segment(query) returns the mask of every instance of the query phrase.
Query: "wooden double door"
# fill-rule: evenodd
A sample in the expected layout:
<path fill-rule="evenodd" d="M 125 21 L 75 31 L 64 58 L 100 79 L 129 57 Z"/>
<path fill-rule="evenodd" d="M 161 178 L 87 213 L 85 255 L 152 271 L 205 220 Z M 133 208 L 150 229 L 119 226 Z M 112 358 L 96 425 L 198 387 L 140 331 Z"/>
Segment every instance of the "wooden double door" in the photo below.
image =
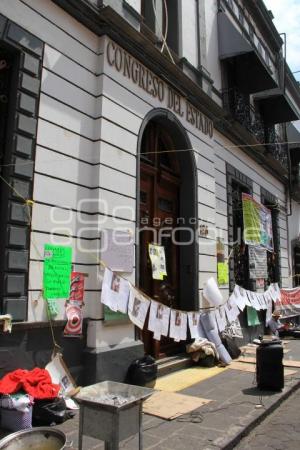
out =
<path fill-rule="evenodd" d="M 169 152 L 174 146 L 171 139 L 158 124 L 151 124 L 145 132 L 145 138 L 142 146 L 140 170 L 140 198 L 139 259 L 140 263 L 139 270 L 139 287 L 148 295 L 159 302 L 176 309 L 180 309 L 179 287 L 180 283 L 179 266 L 180 248 L 176 243 L 180 237 L 177 231 L 180 207 L 179 203 L 180 183 L 179 169 L 176 157 L 176 152 Z M 164 337 L 159 341 L 153 340 L 153 333 L 147 330 L 147 320 L 141 336 L 144 342 L 145 350 L 157 358 L 179 351 L 179 346 L 172 339 Z M 149 243 L 155 243 L 164 246 L 167 274 L 163 280 L 154 280 L 152 276 L 152 269 L 148 249 Z"/>

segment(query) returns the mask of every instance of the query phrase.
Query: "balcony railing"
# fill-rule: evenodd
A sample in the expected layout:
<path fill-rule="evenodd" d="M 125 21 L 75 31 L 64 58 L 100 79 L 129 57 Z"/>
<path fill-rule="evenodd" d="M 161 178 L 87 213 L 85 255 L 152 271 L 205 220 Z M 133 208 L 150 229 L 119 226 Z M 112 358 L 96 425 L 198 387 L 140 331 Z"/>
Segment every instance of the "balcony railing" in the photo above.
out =
<path fill-rule="evenodd" d="M 253 134 L 254 134 L 257 140 L 262 143 L 265 141 L 265 134 L 264 125 L 262 120 L 260 116 L 255 110 L 253 106 L 249 102 L 249 96 L 242 93 L 238 90 L 234 88 L 226 90 L 223 90 L 223 106 L 233 117 L 237 121 Z"/>
<path fill-rule="evenodd" d="M 281 164 L 284 169 L 288 170 L 288 148 L 286 144 L 282 144 L 280 136 L 276 132 L 274 126 L 267 127 L 260 115 L 249 102 L 249 95 L 242 94 L 238 89 L 232 88 L 223 91 L 223 106 L 233 118 L 247 129 L 260 143 L 265 144 L 266 150 L 266 155 L 269 155 Z"/>
<path fill-rule="evenodd" d="M 279 162 L 284 169 L 288 170 L 288 148 L 287 144 L 284 144 L 280 142 L 282 140 L 280 136 L 276 133 L 274 125 L 266 128 L 266 143 L 269 143 L 266 146 L 267 153 L 271 154 L 271 155 L 275 160 Z"/>
<path fill-rule="evenodd" d="M 241 28 L 248 36 L 250 40 L 257 50 L 263 59 L 265 63 L 271 70 L 276 80 L 278 81 L 278 76 L 276 68 L 277 65 L 275 60 L 272 58 L 270 53 L 265 44 L 258 36 L 253 26 L 247 18 L 236 0 L 223 0 L 227 5 L 234 16 L 238 22 Z"/>

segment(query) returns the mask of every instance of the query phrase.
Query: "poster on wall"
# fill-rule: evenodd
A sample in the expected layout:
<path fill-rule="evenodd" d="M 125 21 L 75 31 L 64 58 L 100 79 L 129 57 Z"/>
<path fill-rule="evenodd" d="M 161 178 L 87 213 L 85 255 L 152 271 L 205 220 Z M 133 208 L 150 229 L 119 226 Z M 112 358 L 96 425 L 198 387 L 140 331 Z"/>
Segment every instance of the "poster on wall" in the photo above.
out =
<path fill-rule="evenodd" d="M 227 285 L 229 282 L 229 266 L 227 261 L 223 262 L 218 262 L 217 265 L 217 269 L 218 285 Z"/>
<path fill-rule="evenodd" d="M 72 248 L 67 246 L 54 245 L 50 244 L 45 244 L 44 249 L 43 285 L 43 293 L 44 299 L 67 299 L 70 295 L 70 284 L 72 264 Z"/>
<path fill-rule="evenodd" d="M 217 252 L 217 262 L 223 263 L 225 260 L 225 247 L 223 238 L 217 237 L 217 242 L 216 246 Z"/>
<path fill-rule="evenodd" d="M 249 275 L 250 279 L 268 279 L 267 254 L 267 249 L 260 247 L 248 246 L 249 260 Z"/>
<path fill-rule="evenodd" d="M 251 246 L 262 246 L 269 251 L 273 251 L 273 239 L 272 220 L 271 211 L 263 205 L 257 202 L 248 194 L 242 192 L 242 206 L 243 210 L 244 232 L 244 239 L 245 243 Z"/>
<path fill-rule="evenodd" d="M 152 278 L 156 280 L 163 280 L 165 275 L 166 276 L 167 276 L 166 265 L 165 255 L 165 251 L 164 247 L 156 244 L 148 244 L 148 250 L 152 268 Z"/>
<path fill-rule="evenodd" d="M 101 245 L 100 249 L 101 255 L 101 259 L 105 265 L 113 271 L 118 272 L 123 272 L 130 273 L 133 271 L 134 261 L 134 242 L 133 235 L 129 231 L 125 231 L 117 229 L 105 229 L 101 231 Z"/>
<path fill-rule="evenodd" d="M 242 194 L 243 221 L 244 223 L 244 240 L 246 244 L 250 245 L 259 246 L 261 242 L 260 229 L 260 217 L 258 203 L 253 200 L 252 196 L 243 192 Z"/>
<path fill-rule="evenodd" d="M 82 308 L 78 304 L 71 303 L 67 304 L 66 309 L 67 323 L 64 329 L 64 336 L 75 337 L 79 337 L 82 335 L 83 317 L 83 313 Z"/>
<path fill-rule="evenodd" d="M 71 275 L 71 282 L 70 295 L 69 300 L 74 302 L 83 303 L 84 297 L 84 274 L 83 274 L 79 272 L 72 272 Z"/>
<path fill-rule="evenodd" d="M 261 235 L 261 245 L 267 249 L 269 251 L 273 251 L 274 249 L 273 239 L 272 218 L 271 210 L 260 204 L 260 213 Z"/>

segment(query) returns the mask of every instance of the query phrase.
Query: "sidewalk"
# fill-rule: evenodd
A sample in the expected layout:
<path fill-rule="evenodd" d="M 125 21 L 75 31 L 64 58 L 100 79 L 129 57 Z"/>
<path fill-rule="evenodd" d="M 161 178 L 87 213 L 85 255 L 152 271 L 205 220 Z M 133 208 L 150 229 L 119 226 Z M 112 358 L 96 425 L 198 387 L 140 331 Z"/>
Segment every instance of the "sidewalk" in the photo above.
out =
<path fill-rule="evenodd" d="M 294 374 L 285 378 L 285 386 L 282 392 L 259 391 L 256 387 L 255 373 L 229 369 L 216 369 L 206 372 L 214 375 L 206 379 L 205 370 L 199 369 L 199 376 L 190 376 L 189 368 L 176 372 L 176 380 L 173 373 L 158 380 L 158 386 L 166 390 L 213 400 L 208 404 L 192 412 L 171 421 L 165 420 L 145 414 L 143 416 L 143 432 L 144 450 L 206 450 L 231 449 L 260 422 L 300 386 L 300 369 L 296 369 Z M 68 441 L 73 441 L 73 449 L 78 449 L 78 432 L 79 426 L 77 413 L 76 417 L 56 427 L 66 433 Z M 300 360 L 300 340 L 289 341 L 285 347 L 290 351 L 284 355 L 284 359 Z M 104 449 L 104 443 L 84 435 L 83 446 L 84 450 L 97 450 Z M 120 448 L 124 450 L 133 450 L 138 449 L 138 437 L 134 436 L 120 443 Z"/>
<path fill-rule="evenodd" d="M 300 369 L 293 375 L 285 378 L 285 386 L 282 392 L 277 393 L 266 391 L 261 391 L 256 388 L 255 374 L 227 368 L 219 374 L 179 391 L 180 393 L 215 400 L 210 403 L 191 413 L 171 421 L 164 420 L 145 414 L 143 418 L 143 428 L 144 450 L 194 450 L 199 449 L 206 450 L 231 449 L 239 442 L 240 438 L 246 434 L 277 407 L 281 402 L 295 391 L 300 385 Z M 73 440 L 73 448 L 77 449 L 78 435 L 78 416 L 57 427 L 67 434 L 68 440 Z M 285 359 L 300 360 L 300 340 L 289 341 L 286 346 L 290 351 L 284 355 Z M 84 450 L 96 450 L 104 449 L 103 443 L 94 439 L 84 436 Z M 138 438 L 135 436 L 122 442 L 119 447 L 126 450 L 138 449 Z M 184 369 L 178 375 L 180 379 L 184 379 Z M 257 408 L 261 403 L 262 407 Z"/>

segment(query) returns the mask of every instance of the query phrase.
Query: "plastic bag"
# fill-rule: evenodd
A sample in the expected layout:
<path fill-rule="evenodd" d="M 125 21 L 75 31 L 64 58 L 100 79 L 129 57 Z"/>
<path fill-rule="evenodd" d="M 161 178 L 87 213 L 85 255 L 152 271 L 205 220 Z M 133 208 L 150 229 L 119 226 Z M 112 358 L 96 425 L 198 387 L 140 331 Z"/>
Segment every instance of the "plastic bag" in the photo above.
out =
<path fill-rule="evenodd" d="M 231 358 L 235 359 L 239 357 L 241 353 L 241 351 L 235 341 L 235 340 L 227 336 L 223 336 L 222 340 L 223 344 L 231 357 Z"/>
<path fill-rule="evenodd" d="M 128 369 L 125 381 L 126 383 L 140 386 L 144 386 L 148 383 L 157 379 L 157 365 L 154 358 L 149 355 L 145 355 L 145 356 L 132 362 Z"/>
<path fill-rule="evenodd" d="M 53 400 L 36 400 L 33 406 L 32 422 L 34 426 L 48 426 L 62 423 L 66 420 L 73 417 L 75 414 L 75 412 L 67 410 L 66 404 L 64 398 L 57 398 Z"/>

